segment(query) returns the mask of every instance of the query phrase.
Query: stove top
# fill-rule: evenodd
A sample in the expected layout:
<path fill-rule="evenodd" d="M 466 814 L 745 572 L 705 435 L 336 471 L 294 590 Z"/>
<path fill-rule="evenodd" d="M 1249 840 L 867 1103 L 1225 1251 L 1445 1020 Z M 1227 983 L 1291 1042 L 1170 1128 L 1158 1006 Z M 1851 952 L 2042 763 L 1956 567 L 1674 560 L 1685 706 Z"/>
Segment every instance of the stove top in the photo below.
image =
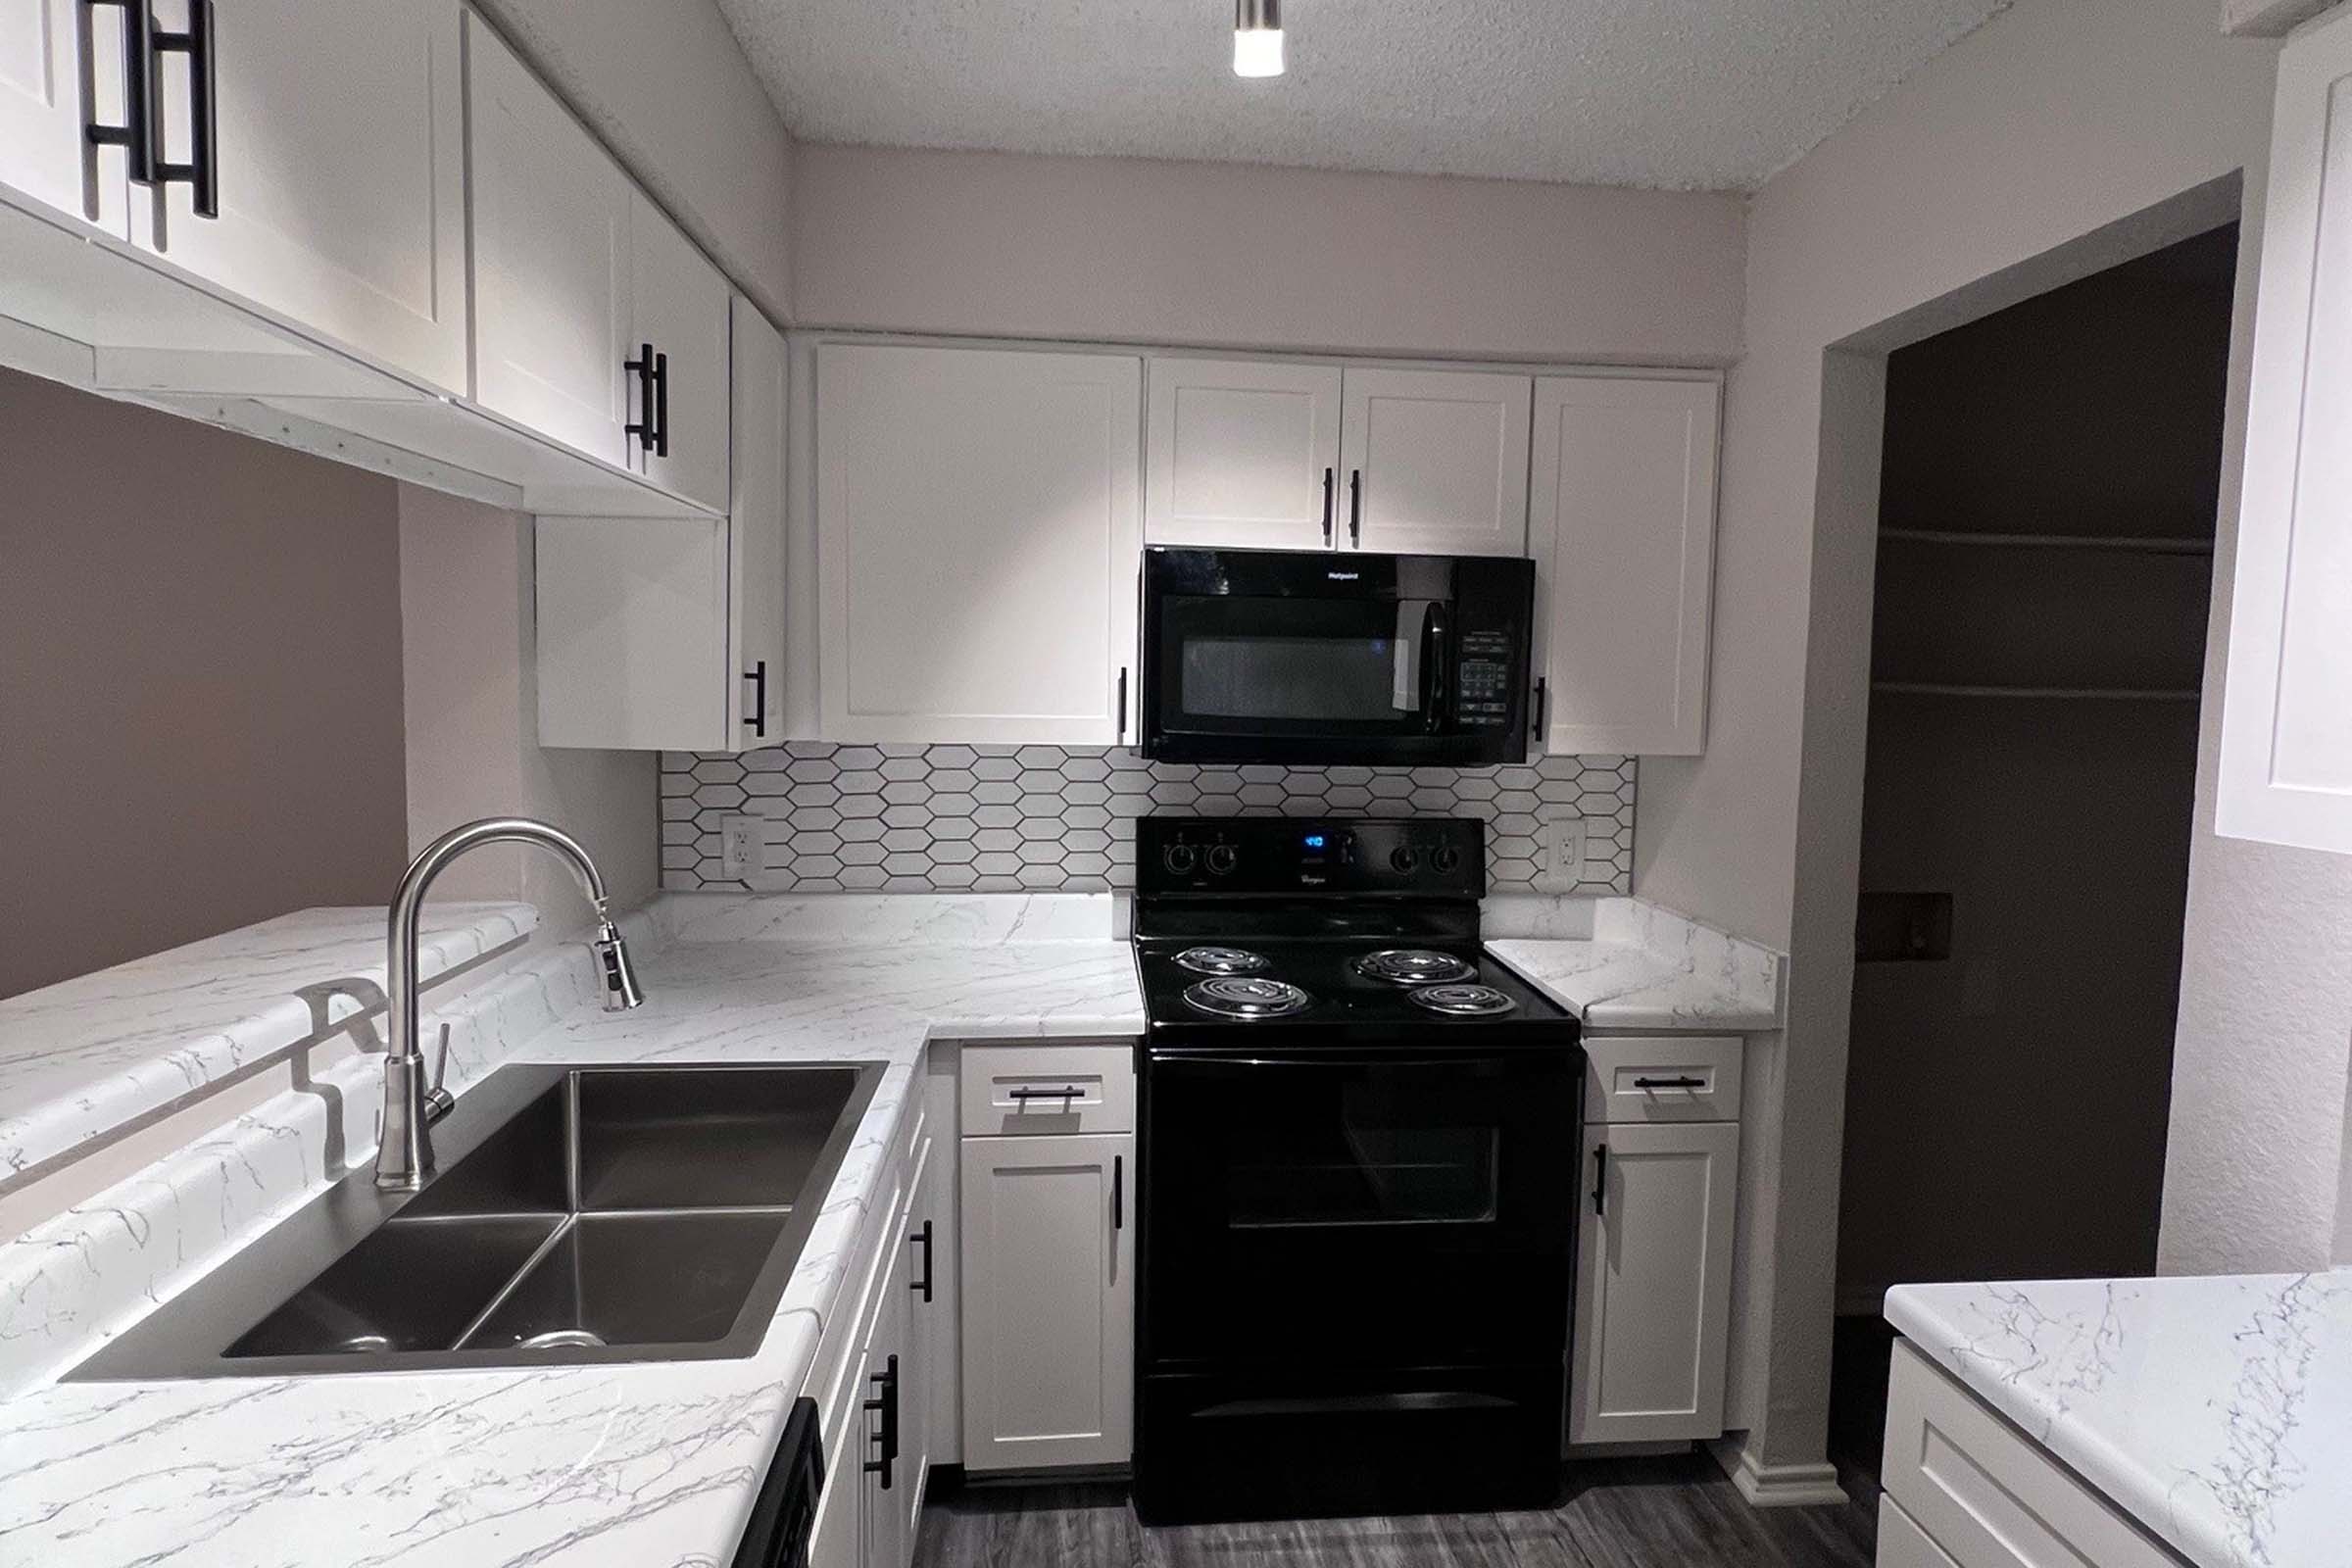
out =
<path fill-rule="evenodd" d="M 1466 819 L 1153 818 L 1139 823 L 1135 948 L 1152 1047 L 1220 1050 L 1275 1042 L 1290 1046 L 1560 1045 L 1578 1038 L 1574 1017 L 1482 951 L 1477 900 L 1485 888 L 1483 823 Z"/>

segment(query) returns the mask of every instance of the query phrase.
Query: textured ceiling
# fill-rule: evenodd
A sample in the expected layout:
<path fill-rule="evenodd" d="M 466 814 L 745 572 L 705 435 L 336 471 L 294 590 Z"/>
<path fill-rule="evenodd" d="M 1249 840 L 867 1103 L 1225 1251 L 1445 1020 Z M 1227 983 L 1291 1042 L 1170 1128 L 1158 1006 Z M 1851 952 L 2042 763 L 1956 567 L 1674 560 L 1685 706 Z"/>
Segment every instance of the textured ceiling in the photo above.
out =
<path fill-rule="evenodd" d="M 2005 7 L 2010 0 L 1285 0 L 1290 74 L 1258 83 L 1231 75 L 1231 0 L 718 0 L 794 135 L 810 141 L 1211 160 L 1684 188 L 1749 189 L 1798 157 L 1927 59 Z"/>

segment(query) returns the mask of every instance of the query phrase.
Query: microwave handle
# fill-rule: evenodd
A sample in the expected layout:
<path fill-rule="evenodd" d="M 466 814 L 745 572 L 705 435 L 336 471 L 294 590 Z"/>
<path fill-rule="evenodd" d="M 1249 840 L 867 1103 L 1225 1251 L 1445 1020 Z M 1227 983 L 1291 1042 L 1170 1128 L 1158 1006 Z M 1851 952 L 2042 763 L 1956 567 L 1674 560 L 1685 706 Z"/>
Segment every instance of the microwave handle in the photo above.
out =
<path fill-rule="evenodd" d="M 1432 604 L 1426 613 L 1421 630 L 1421 666 L 1422 706 L 1425 731 L 1435 734 L 1444 730 L 1451 683 L 1447 666 L 1452 644 L 1447 607 L 1442 604 Z"/>

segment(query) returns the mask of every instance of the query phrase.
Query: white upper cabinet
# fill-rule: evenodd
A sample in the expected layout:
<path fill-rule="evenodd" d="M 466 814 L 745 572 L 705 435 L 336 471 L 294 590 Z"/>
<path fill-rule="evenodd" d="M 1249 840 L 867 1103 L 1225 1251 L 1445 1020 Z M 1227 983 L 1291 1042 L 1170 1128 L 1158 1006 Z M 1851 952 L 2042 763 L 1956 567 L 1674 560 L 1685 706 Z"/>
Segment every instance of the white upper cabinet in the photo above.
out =
<path fill-rule="evenodd" d="M 826 739 L 862 742 L 1117 744 L 1129 729 L 1139 542 L 1142 367 L 1137 358 L 829 343 L 817 349 L 816 458 L 820 730 Z"/>
<path fill-rule="evenodd" d="M 2280 59 L 2264 231 L 2219 774 L 2217 829 L 2227 835 L 2352 854 L 2352 13 L 2340 13 L 2289 38 Z"/>
<path fill-rule="evenodd" d="M 1576 1444 L 1674 1441 L 1719 1437 L 1723 1426 L 1739 1126 L 1732 1122 L 1591 1125 L 1585 1130 L 1585 1169 L 1593 1186 L 1584 1197 L 1579 1245 L 1569 1439 Z"/>
<path fill-rule="evenodd" d="M 162 180 L 131 203 L 131 238 L 166 260 L 334 344 L 457 395 L 467 391 L 462 22 L 458 0 L 381 0 L 361 6 L 305 0 L 217 0 L 210 48 L 159 55 L 153 115 L 166 166 L 189 166 L 189 177 Z M 151 0 L 159 33 L 186 32 L 196 0 Z M 196 133 L 209 118 L 217 130 L 208 142 Z"/>
<path fill-rule="evenodd" d="M 138 87 L 138 73 L 124 60 L 125 6 L 94 4 L 86 10 L 75 0 L 0 0 L 0 183 L 12 196 L 70 214 L 121 238 L 127 234 L 127 148 L 93 145 L 84 132 L 89 127 L 125 127 L 126 88 Z M 89 67 L 83 70 L 81 17 L 88 17 Z"/>
<path fill-rule="evenodd" d="M 652 440 L 639 435 L 628 445 L 630 464 L 660 487 L 718 511 L 727 509 L 729 493 L 729 288 L 725 279 L 642 192 L 632 195 L 629 339 L 639 360 L 650 350 L 655 357 Z M 645 422 L 647 378 L 641 373 L 630 377 L 631 420 Z"/>
<path fill-rule="evenodd" d="M 1525 375 L 1465 371 L 1349 368 L 1345 374 L 1340 532 L 1347 546 L 1375 552 L 1512 556 L 1524 555 L 1527 541 L 1531 378 Z"/>
<path fill-rule="evenodd" d="M 482 406 L 573 449 L 618 467 L 628 457 L 632 374 L 623 365 L 638 353 L 628 334 L 633 312 L 630 244 L 635 194 L 625 177 L 586 130 L 479 19 L 468 14 L 466 25 L 470 115 L 469 174 L 473 239 L 475 398 Z"/>
<path fill-rule="evenodd" d="M 1335 542 L 1342 375 L 1339 367 L 1263 361 L 1215 361 L 1156 358 L 1150 362 L 1146 540 L 1151 543 L 1217 547 L 1317 549 Z"/>
<path fill-rule="evenodd" d="M 534 562 L 539 738 L 543 746 L 725 752 L 765 746 L 781 736 L 783 665 L 786 356 L 783 340 L 747 300 L 733 300 L 732 493 L 726 517 L 620 518 L 542 514 L 536 518 Z M 729 419 L 725 398 L 711 414 Z"/>
<path fill-rule="evenodd" d="M 1703 751 L 1716 495 L 1720 386 L 1716 381 L 1595 377 L 1544 377 L 1537 382 L 1529 546 L 1538 567 L 1538 675 L 1543 681 L 1541 738 L 1548 753 L 1696 755 Z"/>

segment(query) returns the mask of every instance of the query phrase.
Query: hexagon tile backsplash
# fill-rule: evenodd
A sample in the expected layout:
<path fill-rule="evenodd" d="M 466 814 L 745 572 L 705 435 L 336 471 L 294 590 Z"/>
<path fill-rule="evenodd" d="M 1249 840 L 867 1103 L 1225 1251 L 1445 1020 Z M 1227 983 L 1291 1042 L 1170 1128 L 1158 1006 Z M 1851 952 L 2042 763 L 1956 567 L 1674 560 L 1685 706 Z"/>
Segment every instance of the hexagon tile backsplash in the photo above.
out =
<path fill-rule="evenodd" d="M 1241 766 L 1150 762 L 1125 750 L 1038 746 L 866 746 L 797 742 L 741 755 L 664 753 L 660 780 L 662 886 L 669 890 L 1091 892 L 1131 890 L 1135 818 L 1156 812 L 1213 815 L 1468 815 L 1487 820 L 1490 884 L 1493 892 L 1630 893 L 1637 767 L 1631 756 L 1550 757 L 1531 763 L 1475 769 Z M 1586 850 L 1578 878 L 1542 879 L 1547 822 L 1583 817 Z M 744 874 L 731 876 L 722 852 L 726 822 L 737 816 L 757 819 L 760 856 Z"/>

